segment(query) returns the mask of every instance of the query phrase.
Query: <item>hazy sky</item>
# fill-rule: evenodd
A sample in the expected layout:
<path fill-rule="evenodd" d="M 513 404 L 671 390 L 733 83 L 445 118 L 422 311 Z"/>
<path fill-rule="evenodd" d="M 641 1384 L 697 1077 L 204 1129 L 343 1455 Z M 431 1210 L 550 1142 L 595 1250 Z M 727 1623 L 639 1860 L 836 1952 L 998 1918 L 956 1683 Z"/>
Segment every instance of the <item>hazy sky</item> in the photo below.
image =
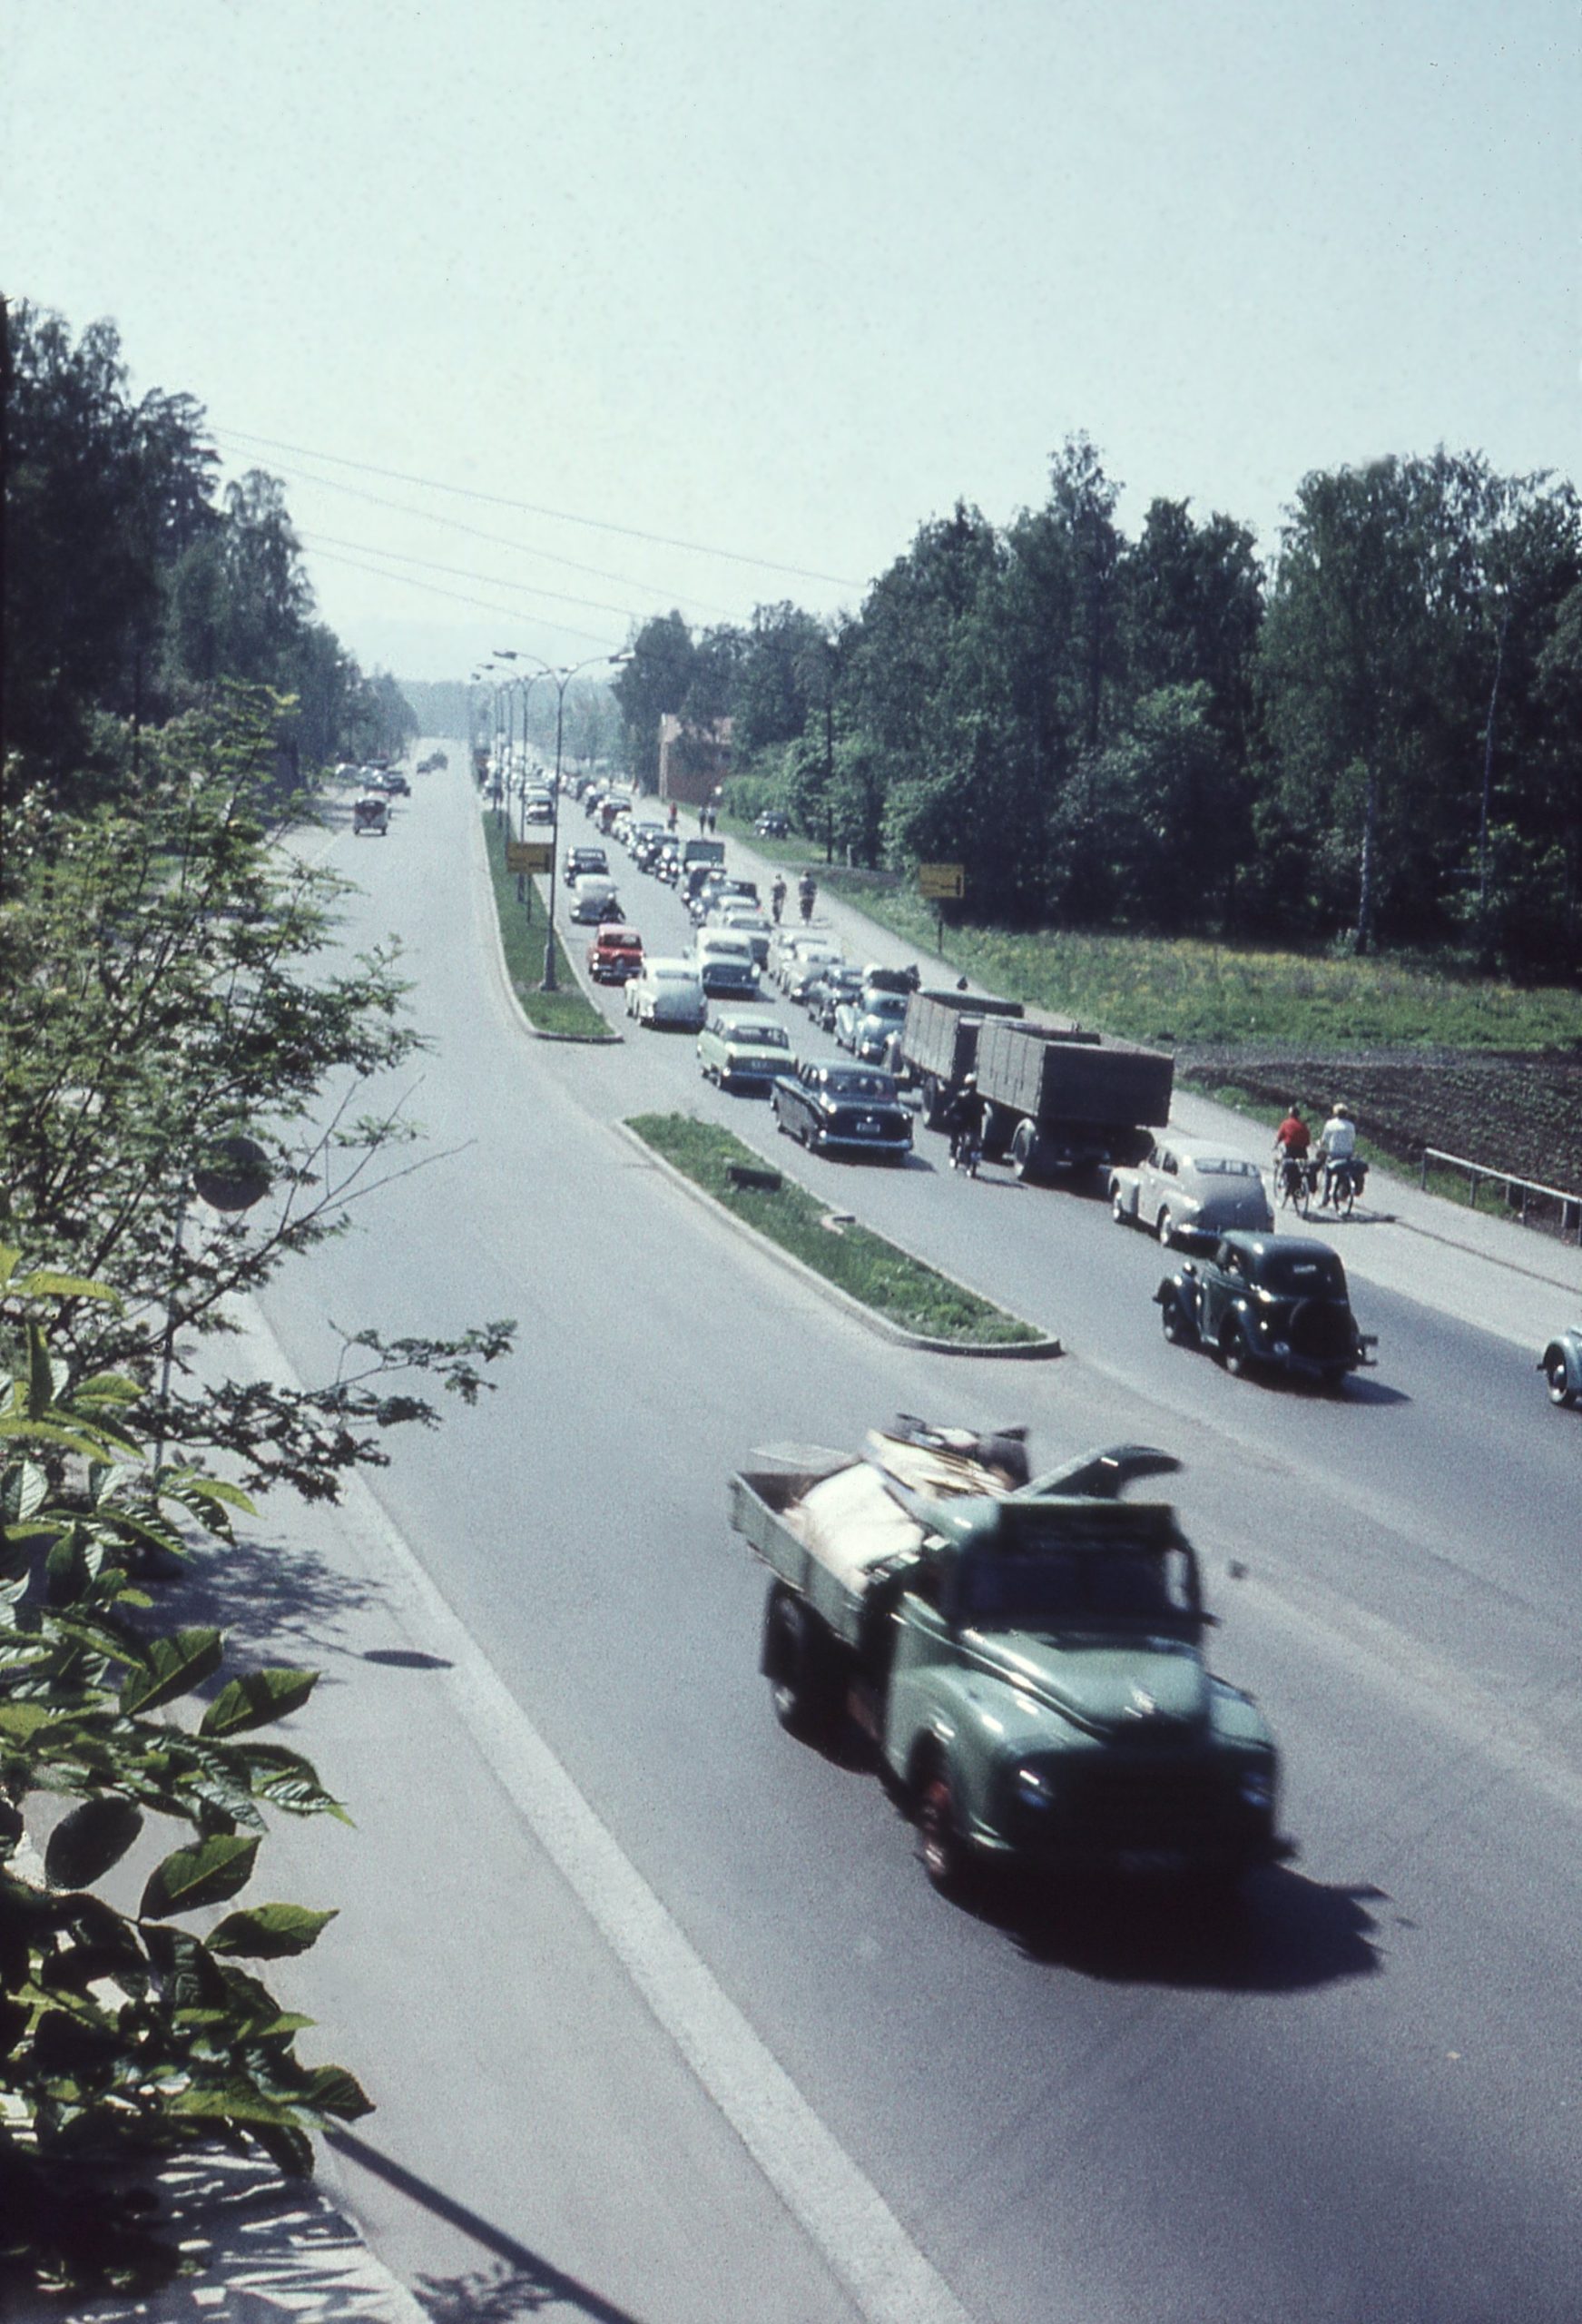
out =
<path fill-rule="evenodd" d="M 1161 493 L 1245 518 L 1272 549 L 1282 509 L 1307 469 L 1446 445 L 1582 479 L 1582 306 L 1578 261 L 1582 15 L 1575 0 L 0 0 L 0 286 L 84 323 L 116 319 L 135 385 L 198 395 L 232 472 L 258 461 L 284 477 L 323 613 L 360 657 L 413 677 L 460 675 L 496 645 L 575 660 L 673 605 L 701 624 L 783 596 L 831 615 L 960 497 L 999 523 L 1043 498 L 1051 451 L 1086 429 L 1119 480 L 1128 529 Z"/>

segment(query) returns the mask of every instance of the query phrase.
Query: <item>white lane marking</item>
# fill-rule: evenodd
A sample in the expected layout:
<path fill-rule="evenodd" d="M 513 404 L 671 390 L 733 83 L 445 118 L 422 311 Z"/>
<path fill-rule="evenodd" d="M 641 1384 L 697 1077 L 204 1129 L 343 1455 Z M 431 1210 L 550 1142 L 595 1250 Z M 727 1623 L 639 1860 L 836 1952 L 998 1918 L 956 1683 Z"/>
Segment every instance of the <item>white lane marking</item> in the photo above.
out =
<path fill-rule="evenodd" d="M 870 2324 L 973 2324 L 968 2312 L 719 1984 L 666 1909 L 588 1805 L 359 1474 L 348 1482 L 343 1508 L 371 1533 L 398 1573 L 423 1644 L 455 1666 L 440 1676 L 490 1768 L 703 2086 Z M 270 1376 L 290 1378 L 292 1370 L 270 1327 L 255 1307 L 247 1330 L 270 1345 Z"/>

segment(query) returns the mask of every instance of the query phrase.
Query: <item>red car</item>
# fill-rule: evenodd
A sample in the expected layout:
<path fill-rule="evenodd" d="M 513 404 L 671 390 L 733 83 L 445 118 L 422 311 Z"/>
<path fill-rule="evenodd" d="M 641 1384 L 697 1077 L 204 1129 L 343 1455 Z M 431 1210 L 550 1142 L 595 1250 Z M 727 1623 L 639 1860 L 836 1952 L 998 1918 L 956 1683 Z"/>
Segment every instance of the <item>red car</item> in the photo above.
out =
<path fill-rule="evenodd" d="M 644 963 L 644 950 L 641 937 L 634 928 L 614 922 L 603 923 L 587 950 L 587 967 L 595 982 L 624 983 L 641 973 Z"/>

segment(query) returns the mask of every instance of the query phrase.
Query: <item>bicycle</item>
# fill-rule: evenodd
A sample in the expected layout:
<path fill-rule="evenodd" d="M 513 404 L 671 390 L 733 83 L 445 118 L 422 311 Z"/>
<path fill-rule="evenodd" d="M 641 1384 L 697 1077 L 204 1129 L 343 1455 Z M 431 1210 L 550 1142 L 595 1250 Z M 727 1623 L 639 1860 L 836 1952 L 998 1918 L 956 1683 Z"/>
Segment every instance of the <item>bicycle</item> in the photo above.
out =
<path fill-rule="evenodd" d="M 1332 1208 L 1338 1217 L 1351 1217 L 1356 1202 L 1364 1190 L 1368 1167 L 1366 1162 L 1355 1157 L 1342 1158 L 1331 1166 L 1328 1185 L 1322 1197 L 1323 1205 Z"/>
<path fill-rule="evenodd" d="M 1276 1169 L 1277 1189 L 1282 1208 L 1294 1208 L 1304 1220 L 1308 1217 L 1317 1187 L 1317 1165 L 1305 1157 L 1282 1152 L 1277 1157 Z"/>

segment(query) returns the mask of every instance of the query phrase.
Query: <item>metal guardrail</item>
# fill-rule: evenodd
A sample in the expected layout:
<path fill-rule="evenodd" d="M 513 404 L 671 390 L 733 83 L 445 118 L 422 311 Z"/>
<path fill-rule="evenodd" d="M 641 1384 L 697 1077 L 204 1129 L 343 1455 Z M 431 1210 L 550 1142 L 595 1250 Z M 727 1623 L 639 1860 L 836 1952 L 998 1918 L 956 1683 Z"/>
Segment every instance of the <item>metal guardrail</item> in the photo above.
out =
<path fill-rule="evenodd" d="M 1569 1236 L 1582 1245 L 1582 1196 L 1524 1178 L 1518 1175 L 1433 1148 L 1423 1149 L 1420 1181 L 1426 1191 L 1430 1163 L 1465 1174 L 1469 1181 L 1469 1201 L 1475 1206 L 1480 1187 L 1485 1183 L 1503 1187 L 1507 1209 L 1515 1212 L 1523 1225 L 1528 1223 L 1529 1204 L 1536 1199 L 1548 1210 L 1558 1211 L 1558 1232 L 1562 1240 Z"/>

